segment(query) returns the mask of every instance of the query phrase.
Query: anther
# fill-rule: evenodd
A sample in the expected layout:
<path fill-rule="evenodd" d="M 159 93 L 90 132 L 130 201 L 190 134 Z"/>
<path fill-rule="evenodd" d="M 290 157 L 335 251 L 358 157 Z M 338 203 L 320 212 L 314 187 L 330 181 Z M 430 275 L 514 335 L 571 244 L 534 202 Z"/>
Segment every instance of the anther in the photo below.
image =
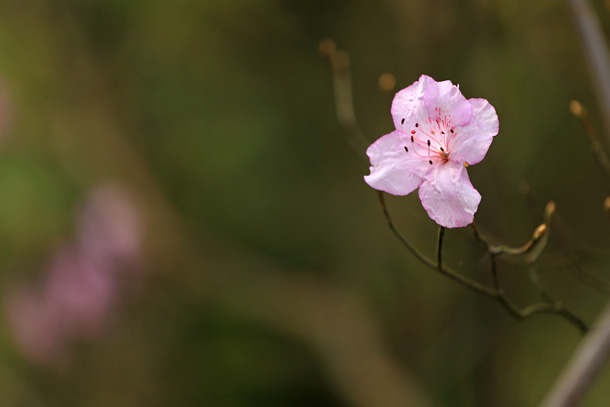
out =
<path fill-rule="evenodd" d="M 405 118 L 402 118 L 401 123 L 402 124 L 404 124 L 405 120 Z"/>
<path fill-rule="evenodd" d="M 407 147 L 408 146 L 404 146 L 405 151 L 408 153 L 409 151 Z"/>
<path fill-rule="evenodd" d="M 449 132 L 454 133 L 454 130 L 452 129 L 449 130 L 451 131 Z"/>
<path fill-rule="evenodd" d="M 412 135 L 411 137 L 411 141 L 413 144 L 414 140 L 414 138 Z"/>
<path fill-rule="evenodd" d="M 443 153 L 445 151 L 443 147 L 440 147 L 440 149 Z"/>
<path fill-rule="evenodd" d="M 429 164 L 432 165 L 433 164 L 432 160 L 429 160 Z"/>
<path fill-rule="evenodd" d="M 416 122 L 415 127 L 419 127 L 419 124 L 417 123 Z"/>
<path fill-rule="evenodd" d="M 427 145 L 430 146 L 431 144 L 430 140 L 428 138 L 427 143 Z"/>

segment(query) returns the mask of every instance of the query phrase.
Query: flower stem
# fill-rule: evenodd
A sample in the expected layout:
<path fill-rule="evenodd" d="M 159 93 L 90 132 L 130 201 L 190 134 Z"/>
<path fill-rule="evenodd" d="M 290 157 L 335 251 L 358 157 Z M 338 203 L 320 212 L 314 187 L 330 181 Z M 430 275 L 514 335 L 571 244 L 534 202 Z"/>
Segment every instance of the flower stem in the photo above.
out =
<path fill-rule="evenodd" d="M 442 263 L 442 246 L 445 229 L 443 226 L 439 226 L 438 234 L 437 253 L 437 267 L 440 272 L 443 268 Z"/>

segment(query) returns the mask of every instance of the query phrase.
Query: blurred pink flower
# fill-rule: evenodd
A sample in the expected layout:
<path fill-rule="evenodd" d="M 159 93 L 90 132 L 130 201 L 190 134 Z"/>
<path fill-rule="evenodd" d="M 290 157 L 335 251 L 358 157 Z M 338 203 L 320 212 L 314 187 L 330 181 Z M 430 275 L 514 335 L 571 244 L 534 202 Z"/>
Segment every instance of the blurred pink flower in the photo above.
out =
<path fill-rule="evenodd" d="M 3 81 L 0 81 L 0 140 L 4 139 L 5 135 L 10 129 L 13 119 L 12 99 L 9 91 L 7 87 Z"/>
<path fill-rule="evenodd" d="M 365 176 L 365 181 L 373 188 L 395 195 L 406 195 L 418 188 L 421 202 L 430 217 L 439 225 L 450 228 L 466 226 L 472 222 L 482 197 L 469 181 L 466 167 L 478 163 L 484 158 L 493 139 L 499 129 L 498 117 L 493 106 L 484 99 L 466 99 L 451 81 L 437 82 L 429 76 L 423 75 L 415 83 L 397 93 L 392 104 L 391 112 L 396 130 L 380 138 L 368 148 L 367 153 L 371 162 L 370 175 Z"/>
<path fill-rule="evenodd" d="M 142 231 L 138 214 L 133 206 L 119 187 L 114 185 L 107 185 L 97 189 L 92 193 L 88 203 L 82 212 L 79 219 L 79 229 L 78 244 L 80 249 L 88 259 L 111 263 L 118 266 L 127 261 L 133 262 L 138 256 Z"/>
<path fill-rule="evenodd" d="M 76 241 L 57 251 L 38 282 L 18 285 L 7 297 L 5 307 L 16 341 L 26 356 L 35 361 L 48 364 L 56 364 L 65 360 L 74 341 L 81 339 L 92 339 L 99 335 L 110 321 L 121 295 L 122 283 L 131 279 L 139 263 L 139 252 L 142 229 L 136 211 L 121 189 L 115 186 L 103 186 L 92 193 L 80 216 Z"/>

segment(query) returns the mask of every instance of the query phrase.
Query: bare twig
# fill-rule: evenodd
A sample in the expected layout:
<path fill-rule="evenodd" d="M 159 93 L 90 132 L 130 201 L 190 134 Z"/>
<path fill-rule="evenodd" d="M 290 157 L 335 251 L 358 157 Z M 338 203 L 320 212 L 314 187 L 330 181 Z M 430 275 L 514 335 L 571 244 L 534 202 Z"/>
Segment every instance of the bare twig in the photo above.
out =
<path fill-rule="evenodd" d="M 563 306 L 563 304 L 553 299 L 540 287 L 535 274 L 532 274 L 532 264 L 540 251 L 544 246 L 548 237 L 547 231 L 555 211 L 555 205 L 551 200 L 545 209 L 545 223 L 541 224 L 534 232 L 532 239 L 519 249 L 506 248 L 505 246 L 491 246 L 484 237 L 480 235 L 475 225 L 471 225 L 475 237 L 483 246 L 489 254 L 492 279 L 497 295 L 496 300 L 502 304 L 509 312 L 513 316 L 518 319 L 524 319 L 532 315 L 542 313 L 547 313 L 559 315 L 576 327 L 583 333 L 588 332 L 588 327 L 580 318 Z M 532 277 L 532 282 L 544 302 L 532 304 L 521 310 L 518 309 L 506 296 L 501 287 L 496 262 L 496 257 L 500 254 L 504 254 L 517 255 L 524 254 L 530 267 L 530 275 Z"/>
<path fill-rule="evenodd" d="M 583 107 L 581 103 L 573 99 L 570 103 L 570 110 L 575 117 L 578 118 L 589 141 L 591 149 L 598 164 L 606 176 L 610 178 L 610 160 L 602 146 L 598 135 L 589 118 L 587 110 Z"/>
<path fill-rule="evenodd" d="M 560 257 L 565 258 L 565 263 L 557 265 L 555 268 L 567 268 L 571 274 L 582 283 L 595 290 L 606 293 L 610 291 L 610 282 L 601 277 L 596 275 L 580 264 L 578 259 L 584 255 L 589 255 L 591 251 L 577 245 L 572 238 L 573 233 L 570 230 L 569 226 L 560 211 L 554 211 L 553 221 L 554 235 L 556 239 L 554 244 L 558 246 L 561 253 L 555 253 L 555 258 L 561 261 Z M 526 185 L 522 188 L 528 208 L 533 216 L 533 208 L 535 208 L 537 200 L 532 193 L 530 188 Z M 604 201 L 604 210 L 610 214 L 610 197 Z M 545 211 L 545 222 L 549 226 L 551 225 L 547 223 L 548 205 Z"/>
<path fill-rule="evenodd" d="M 437 250 L 437 261 L 435 262 L 417 250 L 395 226 L 384 201 L 383 193 L 379 191 L 379 197 L 383 212 L 391 230 L 404 246 L 422 263 L 472 290 L 488 296 L 496 300 L 514 317 L 518 319 L 524 319 L 535 314 L 546 313 L 559 315 L 583 332 L 587 332 L 587 326 L 576 316 L 570 312 L 560 303 L 556 301 L 550 301 L 543 303 L 535 303 L 521 310 L 506 297 L 501 287 L 496 262 L 496 257 L 499 252 L 493 250 L 485 238 L 479 234 L 473 223 L 472 227 L 475 237 L 484 247 L 490 258 L 490 266 L 493 284 L 493 288 L 468 278 L 442 264 L 442 247 L 445 229 L 441 226 L 438 233 Z M 540 239 L 534 232 L 534 239 Z M 522 252 L 527 254 L 527 249 Z"/>
<path fill-rule="evenodd" d="M 512 256 L 523 256 L 527 264 L 533 263 L 545 247 L 547 242 L 551 224 L 556 208 L 554 201 L 550 201 L 545 207 L 544 216 L 544 222 L 535 229 L 530 240 L 520 247 L 515 248 L 504 245 L 491 245 L 479 232 L 474 222 L 471 225 L 475 239 L 482 244 L 486 251 L 495 254 L 500 254 Z"/>
<path fill-rule="evenodd" d="M 598 20 L 588 0 L 566 0 L 573 17 L 579 36 L 591 73 L 604 127 L 606 134 L 606 140 L 610 143 L 610 53 Z"/>
<path fill-rule="evenodd" d="M 335 102 L 335 108 L 339 124 L 342 126 L 347 136 L 350 145 L 358 155 L 365 159 L 364 153 L 369 143 L 364 136 L 357 122 L 353 104 L 352 86 L 351 82 L 350 61 L 349 55 L 345 51 L 336 49 L 336 45 L 333 40 L 328 38 L 322 40 L 319 45 L 321 54 L 328 57 L 333 75 L 333 83 Z"/>

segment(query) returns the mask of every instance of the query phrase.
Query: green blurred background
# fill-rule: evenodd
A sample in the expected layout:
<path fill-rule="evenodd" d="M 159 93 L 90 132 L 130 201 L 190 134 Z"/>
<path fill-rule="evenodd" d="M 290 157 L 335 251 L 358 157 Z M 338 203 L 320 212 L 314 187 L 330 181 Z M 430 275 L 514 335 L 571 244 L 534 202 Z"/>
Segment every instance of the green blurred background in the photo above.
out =
<path fill-rule="evenodd" d="M 590 324 L 608 298 L 610 221 L 602 206 L 610 184 L 594 160 L 584 132 L 567 107 L 573 98 L 583 102 L 600 130 L 591 82 L 565 4 L 561 1 L 462 0 L 305 1 L 285 0 L 108 0 L 6 0 L 0 3 L 0 93 L 8 102 L 8 118 L 0 134 L 0 293 L 7 293 L 16 281 L 38 277 L 58 244 L 75 235 L 75 214 L 90 189 L 108 181 L 119 183 L 131 193 L 146 223 L 141 284 L 125 292 L 113 321 L 97 339 L 76 341 L 71 358 L 59 367 L 37 364 L 21 355 L 4 315 L 0 327 L 0 406 L 266 406 L 529 406 L 540 402 L 582 337 L 579 332 L 560 317 L 546 315 L 516 322 L 496 302 L 468 290 L 422 266 L 404 249 L 387 228 L 375 192 L 362 181 L 369 164 L 352 150 L 334 112 L 332 70 L 317 50 L 320 39 L 331 36 L 350 55 L 355 112 L 369 142 L 392 130 L 391 95 L 379 89 L 378 78 L 383 71 L 395 74 L 398 90 L 414 82 L 422 73 L 459 83 L 464 96 L 487 98 L 497 109 L 501 128 L 485 160 L 468 171 L 483 199 L 475 220 L 488 236 L 516 246 L 528 241 L 549 199 L 557 203 L 559 224 L 537 266 L 545 288 Z M 415 195 L 387 200 L 398 225 L 419 248 L 433 254 L 436 229 Z M 447 231 L 447 261 L 469 276 L 488 282 L 484 255 L 468 229 Z M 524 267 L 504 262 L 500 267 L 506 292 L 521 306 L 538 298 Z M 586 397 L 584 406 L 603 406 L 610 396 L 608 368 Z M 594 2 L 603 25 L 610 31 L 609 13 L 602 1 Z"/>

